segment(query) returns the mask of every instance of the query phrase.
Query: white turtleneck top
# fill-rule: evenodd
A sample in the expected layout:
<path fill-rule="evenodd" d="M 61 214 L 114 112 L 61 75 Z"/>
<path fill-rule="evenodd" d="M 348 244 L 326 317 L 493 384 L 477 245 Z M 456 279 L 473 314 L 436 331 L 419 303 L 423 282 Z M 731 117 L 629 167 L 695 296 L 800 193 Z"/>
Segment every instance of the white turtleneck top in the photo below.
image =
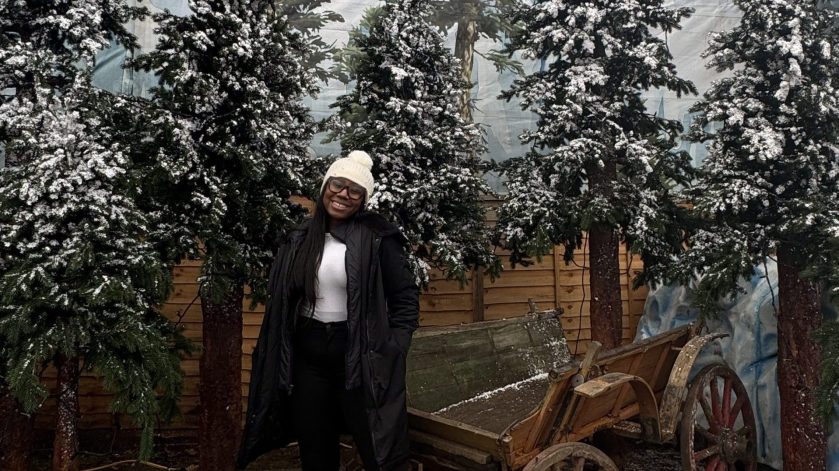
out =
<path fill-rule="evenodd" d="M 339 322 L 347 320 L 347 278 L 345 262 L 346 245 L 334 238 L 330 233 L 326 234 L 323 256 L 317 273 L 316 300 L 313 317 L 322 322 Z"/>

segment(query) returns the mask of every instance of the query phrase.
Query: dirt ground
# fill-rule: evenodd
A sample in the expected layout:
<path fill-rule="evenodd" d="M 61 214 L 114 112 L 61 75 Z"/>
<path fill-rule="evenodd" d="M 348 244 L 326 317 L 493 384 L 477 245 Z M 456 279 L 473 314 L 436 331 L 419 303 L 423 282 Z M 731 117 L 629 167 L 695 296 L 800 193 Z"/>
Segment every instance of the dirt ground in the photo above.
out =
<path fill-rule="evenodd" d="M 81 470 L 91 471 L 95 469 L 99 471 L 113 470 L 126 471 L 197 471 L 197 448 L 182 443 L 177 445 L 171 444 L 159 445 L 152 461 L 156 466 L 126 463 L 104 468 L 99 467 L 109 464 L 134 459 L 133 450 L 125 450 L 108 454 L 82 453 L 81 458 Z M 682 471 L 678 449 L 673 447 L 642 444 L 629 444 L 630 451 L 621 469 L 625 471 Z M 288 471 L 301 470 L 297 450 L 293 447 L 274 451 L 265 455 L 248 467 L 247 471 Z M 31 471 L 48 471 L 50 467 L 48 450 L 41 450 L 36 454 Z M 348 470 L 356 470 L 361 468 L 355 463 L 351 449 L 345 449 L 342 455 Z M 760 467 L 759 471 L 774 471 L 768 467 Z"/>

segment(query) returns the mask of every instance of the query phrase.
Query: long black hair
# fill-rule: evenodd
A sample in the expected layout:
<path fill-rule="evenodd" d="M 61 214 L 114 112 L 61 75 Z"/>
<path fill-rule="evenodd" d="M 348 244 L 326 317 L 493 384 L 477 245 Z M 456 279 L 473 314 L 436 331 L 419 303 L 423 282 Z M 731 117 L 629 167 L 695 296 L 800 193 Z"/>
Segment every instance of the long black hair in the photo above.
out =
<path fill-rule="evenodd" d="M 321 262 L 325 244 L 325 235 L 329 228 L 329 217 L 323 202 L 326 187 L 325 185 L 317 200 L 314 213 L 305 236 L 296 253 L 292 264 L 291 283 L 292 300 L 296 303 L 307 302 L 309 307 L 314 307 L 316 298 L 317 273 Z"/>

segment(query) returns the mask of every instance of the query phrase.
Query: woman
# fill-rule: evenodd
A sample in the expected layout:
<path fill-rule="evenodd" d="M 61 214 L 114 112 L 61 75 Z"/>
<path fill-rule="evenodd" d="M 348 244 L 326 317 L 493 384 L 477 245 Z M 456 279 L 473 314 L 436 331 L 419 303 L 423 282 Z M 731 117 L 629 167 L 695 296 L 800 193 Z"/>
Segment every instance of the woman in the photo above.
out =
<path fill-rule="evenodd" d="M 418 288 L 405 259 L 404 236 L 381 216 L 362 210 L 373 190 L 372 161 L 367 152 L 355 151 L 333 163 L 327 171 L 313 217 L 289 235 L 279 249 L 272 267 L 269 281 L 270 297 L 254 354 L 245 430 L 237 464 L 241 469 L 260 454 L 298 439 L 304 471 L 331 471 L 339 469 L 339 433 L 351 432 L 366 470 L 407 470 L 408 448 L 405 379 L 405 358 L 418 318 Z"/>

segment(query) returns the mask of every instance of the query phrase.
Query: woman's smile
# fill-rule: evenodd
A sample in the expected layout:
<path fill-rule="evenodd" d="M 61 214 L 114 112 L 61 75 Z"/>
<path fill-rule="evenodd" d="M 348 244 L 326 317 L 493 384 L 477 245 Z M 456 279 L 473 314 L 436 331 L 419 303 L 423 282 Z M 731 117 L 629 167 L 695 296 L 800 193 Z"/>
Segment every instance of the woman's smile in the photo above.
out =
<path fill-rule="evenodd" d="M 342 211 L 348 209 L 349 207 L 350 206 L 345 203 L 337 200 L 332 200 L 331 205 L 335 208 Z"/>

